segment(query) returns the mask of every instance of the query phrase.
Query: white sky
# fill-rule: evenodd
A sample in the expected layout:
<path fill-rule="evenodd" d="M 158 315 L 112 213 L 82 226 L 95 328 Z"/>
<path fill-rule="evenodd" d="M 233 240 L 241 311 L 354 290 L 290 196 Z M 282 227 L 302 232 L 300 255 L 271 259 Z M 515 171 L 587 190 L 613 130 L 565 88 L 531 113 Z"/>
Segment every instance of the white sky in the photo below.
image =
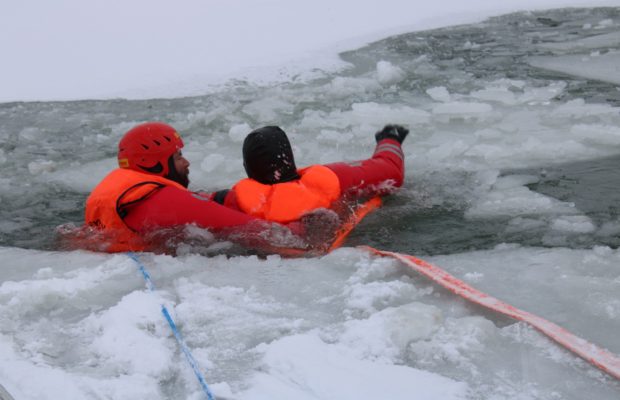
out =
<path fill-rule="evenodd" d="M 23 100 L 61 100 L 120 97 L 139 98 L 193 95 L 205 92 L 208 84 L 221 83 L 231 77 L 274 78 L 282 66 L 310 68 L 337 66 L 336 52 L 357 47 L 392 34 L 479 21 L 487 17 L 512 11 L 574 6 L 620 6 L 620 0 L 467 0 L 300 0 L 54 0 L 21 0 L 0 2 L 0 102 Z"/>

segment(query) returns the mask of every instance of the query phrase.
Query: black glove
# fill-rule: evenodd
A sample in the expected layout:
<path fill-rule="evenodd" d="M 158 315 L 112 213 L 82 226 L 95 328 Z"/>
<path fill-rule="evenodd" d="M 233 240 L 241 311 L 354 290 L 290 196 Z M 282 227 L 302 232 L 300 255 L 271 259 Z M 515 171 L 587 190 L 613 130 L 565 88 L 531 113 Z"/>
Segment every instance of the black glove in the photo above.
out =
<path fill-rule="evenodd" d="M 383 129 L 375 134 L 375 138 L 377 143 L 382 140 L 388 138 L 396 140 L 401 144 L 409 133 L 409 130 L 404 127 L 400 125 L 386 125 Z"/>

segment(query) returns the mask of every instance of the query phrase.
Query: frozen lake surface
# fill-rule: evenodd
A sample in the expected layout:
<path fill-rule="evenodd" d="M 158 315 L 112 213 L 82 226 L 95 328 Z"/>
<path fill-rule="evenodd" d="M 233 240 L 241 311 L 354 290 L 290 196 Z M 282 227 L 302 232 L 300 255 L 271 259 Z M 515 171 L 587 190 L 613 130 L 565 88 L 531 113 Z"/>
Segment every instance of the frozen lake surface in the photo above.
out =
<path fill-rule="evenodd" d="M 200 399 L 203 394 L 159 311 L 162 301 L 171 311 L 216 395 L 242 399 L 356 399 L 362 397 L 397 399 L 619 399 L 620 383 L 555 344 L 531 328 L 469 304 L 391 260 L 375 257 L 354 246 L 363 244 L 420 256 L 493 296 L 552 321 L 616 354 L 620 354 L 620 221 L 619 217 L 620 103 L 618 56 L 620 49 L 620 8 L 589 8 L 509 14 L 473 24 L 398 35 L 340 54 L 347 67 L 338 71 L 316 71 L 313 77 L 272 84 L 237 79 L 206 95 L 167 99 L 0 103 L 0 383 L 17 399 Z M 115 164 L 116 143 L 127 129 L 145 120 L 164 120 L 179 129 L 185 141 L 184 153 L 192 163 L 191 189 L 223 189 L 242 177 L 241 141 L 252 128 L 276 123 L 289 133 L 299 165 L 367 158 L 374 147 L 374 132 L 391 121 L 408 125 L 412 133 L 404 144 L 407 172 L 405 187 L 360 225 L 343 248 L 321 258 L 291 259 L 245 255 L 229 256 L 207 236 L 179 248 L 179 257 L 141 254 L 159 292 L 148 292 L 134 262 L 128 256 L 58 250 L 53 230 L 62 223 L 82 223 L 83 203 L 89 191 Z"/>

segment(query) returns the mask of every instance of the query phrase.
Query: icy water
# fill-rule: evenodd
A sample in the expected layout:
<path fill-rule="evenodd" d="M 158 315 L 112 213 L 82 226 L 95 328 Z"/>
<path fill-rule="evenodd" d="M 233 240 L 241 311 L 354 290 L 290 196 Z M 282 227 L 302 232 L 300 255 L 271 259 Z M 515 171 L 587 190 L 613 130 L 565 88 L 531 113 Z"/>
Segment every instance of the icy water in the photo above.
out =
<path fill-rule="evenodd" d="M 421 256 L 489 294 L 546 318 L 620 355 L 620 221 L 619 217 L 620 105 L 616 60 L 620 51 L 620 8 L 557 10 L 501 16 L 479 24 L 399 35 L 341 55 L 351 66 L 337 73 L 316 71 L 317 78 L 263 86 L 237 80 L 202 97 L 132 101 L 123 100 L 0 104 L 0 369 L 0 382 L 18 399 L 201 399 L 201 391 L 158 310 L 161 301 L 171 308 L 216 394 L 241 399 L 352 399 L 364 396 L 391 399 L 620 399 L 620 383 L 544 338 L 533 329 L 468 304 L 390 260 L 373 257 L 354 247 L 362 244 Z M 62 223 L 82 223 L 83 203 L 90 189 L 115 165 L 115 147 L 122 134 L 138 122 L 163 119 L 183 134 L 194 189 L 221 190 L 242 177 L 241 141 L 253 127 L 280 124 L 290 135 L 299 165 L 368 158 L 374 145 L 373 133 L 388 122 L 407 124 L 412 132 L 405 144 L 407 174 L 405 187 L 365 220 L 351 236 L 346 247 L 322 258 L 300 259 L 210 256 L 217 243 L 185 245 L 177 258 L 141 254 L 160 292 L 148 293 L 134 264 L 127 256 L 58 251 L 53 230 Z"/>

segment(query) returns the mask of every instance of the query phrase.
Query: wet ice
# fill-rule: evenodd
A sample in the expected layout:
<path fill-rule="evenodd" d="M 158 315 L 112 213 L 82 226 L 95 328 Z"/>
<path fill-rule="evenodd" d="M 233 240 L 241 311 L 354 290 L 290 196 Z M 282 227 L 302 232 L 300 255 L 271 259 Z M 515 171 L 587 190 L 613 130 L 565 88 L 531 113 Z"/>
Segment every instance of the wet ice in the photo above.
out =
<path fill-rule="evenodd" d="M 370 393 L 410 399 L 412 387 L 425 399 L 530 399 L 618 398 L 619 384 L 529 328 L 467 304 L 392 261 L 373 257 L 349 246 L 317 259 L 216 255 L 188 243 L 178 257 L 141 255 L 160 291 L 150 295 L 130 259 L 123 255 L 55 251 L 49 236 L 59 223 L 81 221 L 81 205 L 87 193 L 115 163 L 115 143 L 132 124 L 157 117 L 175 125 L 187 140 L 184 153 L 192 163 L 192 189 L 222 189 L 244 176 L 239 144 L 250 129 L 277 122 L 289 133 L 299 167 L 313 162 L 353 161 L 368 157 L 374 144 L 373 133 L 389 121 L 407 124 L 412 131 L 404 146 L 407 169 L 405 188 L 365 221 L 350 239 L 349 245 L 365 244 L 419 255 L 496 297 L 551 320 L 617 354 L 620 307 L 617 296 L 620 286 L 616 170 L 620 120 L 618 91 L 611 78 L 617 61 L 607 55 L 617 50 L 618 11 L 589 9 L 517 14 L 473 25 L 393 37 L 343 55 L 352 67 L 336 73 L 324 71 L 317 80 L 263 85 L 241 80 L 206 96 L 163 100 L 108 100 L 59 103 L 9 103 L 0 105 L 1 264 L 0 305 L 0 382 L 18 398 L 200 398 L 201 392 L 158 311 L 161 302 L 169 307 L 217 394 L 247 398 L 351 399 Z M 550 60 L 575 61 L 571 71 L 556 71 Z M 523 55 L 530 51 L 550 52 L 542 65 Z"/>

